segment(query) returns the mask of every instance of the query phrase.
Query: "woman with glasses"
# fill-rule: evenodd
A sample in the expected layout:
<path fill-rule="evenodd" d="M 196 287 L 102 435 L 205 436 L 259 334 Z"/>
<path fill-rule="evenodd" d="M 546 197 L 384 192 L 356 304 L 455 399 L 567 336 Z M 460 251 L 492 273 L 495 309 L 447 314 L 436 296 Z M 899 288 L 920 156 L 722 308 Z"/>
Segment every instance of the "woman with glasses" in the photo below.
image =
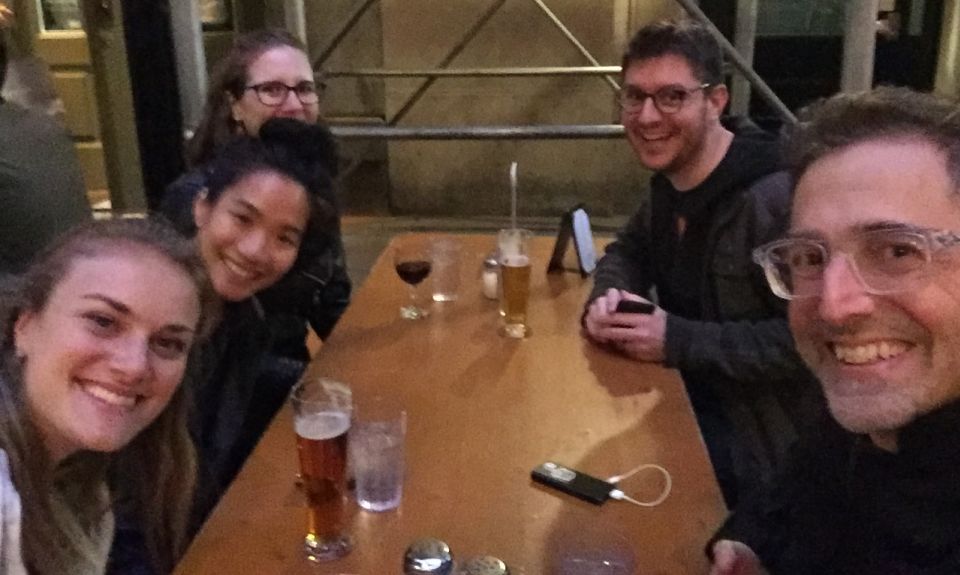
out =
<path fill-rule="evenodd" d="M 208 172 L 203 168 L 216 158 L 223 148 L 239 136 L 261 137 L 263 124 L 273 118 L 288 118 L 314 126 L 319 121 L 323 82 L 315 76 L 302 43 L 284 30 L 268 29 L 239 35 L 228 55 L 220 62 L 213 74 L 203 117 L 188 147 L 188 162 L 192 170 L 169 186 L 160 210 L 176 222 L 191 225 L 193 199 L 208 185 Z M 247 426 L 252 437 L 256 438 L 282 403 L 287 392 L 304 368 L 310 357 L 305 344 L 308 323 L 320 338 L 326 338 L 349 303 L 351 283 L 347 274 L 339 218 L 336 214 L 327 222 L 326 227 L 303 238 L 308 255 L 301 258 L 296 269 L 269 288 L 258 293 L 257 298 L 264 311 L 272 333 L 271 353 L 262 364 L 262 380 L 255 403 L 261 407 L 258 418 Z M 324 137 L 312 145 L 329 145 L 329 150 L 316 155 L 314 169 L 322 169 L 334 179 L 338 173 L 337 157 L 332 140 Z M 336 211 L 338 204 L 332 185 L 320 189 L 324 201 Z"/>
<path fill-rule="evenodd" d="M 229 54 L 218 65 L 213 73 L 203 116 L 188 146 L 188 164 L 193 167 L 207 163 L 219 149 L 237 135 L 257 136 L 263 123 L 271 117 L 287 117 L 313 124 L 320 120 L 320 102 L 324 85 L 315 77 L 303 44 L 289 33 L 279 29 L 267 29 L 238 36 Z"/>

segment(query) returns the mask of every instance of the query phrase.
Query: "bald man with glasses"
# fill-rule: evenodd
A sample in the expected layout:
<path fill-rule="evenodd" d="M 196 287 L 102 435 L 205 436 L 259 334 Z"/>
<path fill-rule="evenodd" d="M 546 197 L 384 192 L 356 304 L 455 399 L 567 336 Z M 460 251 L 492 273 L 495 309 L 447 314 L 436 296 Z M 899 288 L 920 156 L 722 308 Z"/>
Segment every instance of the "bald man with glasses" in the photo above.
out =
<path fill-rule="evenodd" d="M 956 102 L 889 87 L 864 94 L 836 96 L 807 112 L 795 137 L 792 155 L 797 184 L 787 237 L 755 249 L 754 258 L 764 269 L 772 291 L 789 302 L 789 323 L 799 351 L 820 382 L 830 409 L 818 424 L 819 433 L 800 444 L 790 465 L 769 489 L 749 496 L 729 519 L 712 542 L 713 575 L 792 574 L 960 574 L 960 278 L 960 108 Z"/>
<path fill-rule="evenodd" d="M 728 506 L 734 506 L 739 492 L 766 482 L 798 436 L 798 422 L 808 403 L 806 389 L 816 389 L 795 350 L 786 322 L 786 306 L 768 291 L 762 272 L 751 263 L 751 249 L 781 235 L 786 224 L 790 193 L 789 175 L 782 170 L 778 140 L 746 121 L 721 117 L 728 100 L 719 45 L 704 27 L 689 21 L 663 21 L 638 30 L 623 57 L 623 75 L 620 102 L 627 138 L 641 164 L 655 173 L 650 182 L 650 200 L 622 230 L 599 263 L 583 319 L 584 333 L 590 340 L 639 361 L 660 363 L 680 370 Z M 623 300 L 645 303 L 652 313 L 630 314 L 617 311 Z"/>

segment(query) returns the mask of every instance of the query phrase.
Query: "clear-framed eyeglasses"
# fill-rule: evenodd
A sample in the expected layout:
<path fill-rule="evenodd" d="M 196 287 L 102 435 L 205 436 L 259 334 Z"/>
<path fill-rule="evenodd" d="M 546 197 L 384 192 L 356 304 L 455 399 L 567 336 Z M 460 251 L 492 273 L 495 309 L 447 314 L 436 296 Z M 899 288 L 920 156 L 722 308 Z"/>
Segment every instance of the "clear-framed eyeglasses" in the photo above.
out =
<path fill-rule="evenodd" d="M 261 103 L 267 106 L 274 107 L 280 106 L 287 99 L 289 92 L 293 92 L 302 105 L 313 105 L 318 103 L 325 87 L 323 83 L 317 84 L 311 81 L 304 81 L 292 86 L 279 81 L 270 81 L 251 85 L 245 87 L 246 90 L 253 90 Z"/>
<path fill-rule="evenodd" d="M 840 253 L 844 254 L 855 275 L 867 293 L 879 295 L 910 291 L 920 286 L 928 276 L 935 254 L 941 250 L 960 244 L 960 232 L 912 228 L 873 229 L 858 233 L 848 242 L 847 249 L 833 250 L 823 241 L 817 239 L 793 238 L 775 241 L 759 247 L 753 251 L 753 260 L 762 266 L 771 289 L 778 296 L 787 300 L 821 296 L 824 272 L 832 257 Z"/>
<path fill-rule="evenodd" d="M 711 88 L 714 84 L 704 83 L 696 87 L 688 88 L 677 85 L 667 86 L 659 89 L 652 93 L 648 93 L 631 86 L 624 86 L 619 96 L 619 103 L 622 110 L 629 114 L 639 113 L 648 98 L 652 99 L 657 110 L 664 114 L 673 114 L 679 112 L 693 93 Z"/>

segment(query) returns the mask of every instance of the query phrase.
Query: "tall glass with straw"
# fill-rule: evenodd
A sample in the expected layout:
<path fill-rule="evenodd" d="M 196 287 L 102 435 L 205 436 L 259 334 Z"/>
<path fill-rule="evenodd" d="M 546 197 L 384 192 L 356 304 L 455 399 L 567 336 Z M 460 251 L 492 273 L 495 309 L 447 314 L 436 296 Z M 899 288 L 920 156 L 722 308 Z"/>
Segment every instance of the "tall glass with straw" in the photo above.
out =
<path fill-rule="evenodd" d="M 524 338 L 529 336 L 531 332 L 527 322 L 527 303 L 529 299 L 530 272 L 531 266 L 529 250 L 532 235 L 529 230 L 517 228 L 518 187 L 517 182 L 517 162 L 512 162 L 510 168 L 511 204 L 511 227 L 499 231 L 498 238 L 499 260 L 501 273 L 500 292 L 503 323 L 500 332 L 504 336 L 514 338 Z"/>

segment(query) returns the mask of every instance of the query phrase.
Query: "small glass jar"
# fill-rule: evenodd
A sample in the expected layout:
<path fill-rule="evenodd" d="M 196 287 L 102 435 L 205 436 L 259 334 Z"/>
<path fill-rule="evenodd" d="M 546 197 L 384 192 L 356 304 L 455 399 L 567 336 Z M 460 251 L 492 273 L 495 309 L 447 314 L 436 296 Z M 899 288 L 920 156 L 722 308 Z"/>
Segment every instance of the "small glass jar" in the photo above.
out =
<path fill-rule="evenodd" d="M 496 300 L 500 297 L 498 288 L 499 282 L 499 270 L 500 266 L 496 251 L 489 253 L 483 262 L 482 277 L 482 292 L 485 297 L 492 300 Z"/>

